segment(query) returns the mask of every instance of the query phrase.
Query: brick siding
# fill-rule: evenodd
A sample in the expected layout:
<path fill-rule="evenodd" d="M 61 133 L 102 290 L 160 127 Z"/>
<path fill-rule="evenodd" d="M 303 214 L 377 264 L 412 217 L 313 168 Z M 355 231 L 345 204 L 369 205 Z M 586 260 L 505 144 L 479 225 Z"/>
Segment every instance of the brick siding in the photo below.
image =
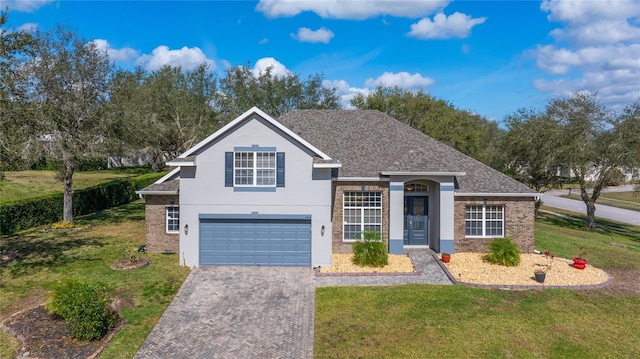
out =
<path fill-rule="evenodd" d="M 534 201 L 532 198 L 512 197 L 488 197 L 487 205 L 504 205 L 504 226 L 505 236 L 513 239 L 520 249 L 522 253 L 532 253 L 534 249 L 535 211 Z M 454 242 L 454 250 L 457 252 L 486 252 L 489 244 L 493 238 L 469 238 L 465 237 L 465 207 L 468 205 L 483 205 L 483 198 L 461 197 L 455 197 Z"/>
<path fill-rule="evenodd" d="M 332 221 L 333 225 L 332 242 L 333 253 L 352 253 L 352 242 L 343 242 L 343 193 L 346 191 L 363 191 L 362 185 L 366 185 L 364 191 L 382 192 L 382 238 L 386 245 L 388 241 L 389 227 L 389 182 L 360 182 L 343 181 L 339 182 L 333 182 L 332 189 L 333 202 L 332 213 Z"/>
<path fill-rule="evenodd" d="M 170 206 L 177 206 L 180 198 L 176 195 L 145 195 L 146 202 L 145 209 L 146 237 L 147 252 L 179 252 L 179 233 L 166 233 L 166 208 Z"/>

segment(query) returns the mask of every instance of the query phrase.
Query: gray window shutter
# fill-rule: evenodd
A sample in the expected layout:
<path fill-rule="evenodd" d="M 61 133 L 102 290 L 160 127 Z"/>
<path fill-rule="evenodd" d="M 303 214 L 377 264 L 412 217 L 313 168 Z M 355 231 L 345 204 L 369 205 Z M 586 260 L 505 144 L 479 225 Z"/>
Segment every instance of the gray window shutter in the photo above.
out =
<path fill-rule="evenodd" d="M 225 187 L 233 187 L 233 152 L 225 152 Z"/>
<path fill-rule="evenodd" d="M 276 159 L 276 187 L 284 187 L 285 185 L 285 153 L 283 152 L 277 152 Z"/>

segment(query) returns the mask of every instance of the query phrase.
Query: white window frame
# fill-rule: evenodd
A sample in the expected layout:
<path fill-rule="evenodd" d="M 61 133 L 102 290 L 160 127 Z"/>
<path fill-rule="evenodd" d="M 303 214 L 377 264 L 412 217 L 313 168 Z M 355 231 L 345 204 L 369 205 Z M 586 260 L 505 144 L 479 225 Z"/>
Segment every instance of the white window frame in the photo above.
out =
<path fill-rule="evenodd" d="M 344 242 L 355 242 L 358 238 L 347 238 L 346 235 L 345 226 L 359 225 L 358 234 L 368 229 L 372 226 L 376 226 L 379 227 L 379 231 L 382 235 L 383 221 L 383 214 L 382 191 L 343 191 L 343 213 L 342 229 L 343 233 L 342 237 Z M 347 221 L 349 216 L 346 214 L 352 210 L 360 210 L 358 222 L 351 223 Z M 350 198 L 351 196 L 356 197 L 365 197 L 370 198 L 370 201 L 361 201 L 360 205 L 352 202 Z M 379 222 L 375 222 L 375 218 L 379 218 Z M 374 215 L 371 215 L 371 211 L 374 211 Z M 379 211 L 379 216 L 375 213 Z M 370 219 L 374 217 L 374 221 Z"/>
<path fill-rule="evenodd" d="M 275 151 L 235 151 L 233 157 L 233 187 L 276 187 L 277 177 L 277 155 Z M 236 182 L 241 178 L 238 175 L 238 171 L 249 171 L 251 174 L 251 183 L 240 183 Z M 243 167 L 238 166 L 238 161 L 243 161 L 237 157 L 239 156 L 246 155 L 250 159 L 251 165 Z M 267 184 L 259 183 L 261 179 L 267 179 Z M 273 166 L 270 166 L 270 162 L 269 157 L 271 157 Z M 262 157 L 267 157 L 266 166 L 265 165 L 265 161 Z M 270 171 L 265 177 L 264 172 L 268 172 Z"/>
<path fill-rule="evenodd" d="M 165 227 L 166 233 L 170 233 L 172 234 L 179 233 L 180 228 L 179 215 L 179 206 L 168 206 L 165 210 Z M 171 229 L 170 226 L 175 226 L 175 229 Z"/>
<path fill-rule="evenodd" d="M 470 238 L 503 238 L 505 233 L 505 205 L 465 205 L 465 237 Z M 469 226 L 467 225 L 472 222 L 481 222 L 481 234 L 467 234 Z M 487 225 L 492 222 L 499 223 L 499 227 L 492 228 Z M 500 234 L 488 233 L 493 230 L 499 230 Z M 471 214 L 476 214 L 479 218 L 469 218 Z"/>

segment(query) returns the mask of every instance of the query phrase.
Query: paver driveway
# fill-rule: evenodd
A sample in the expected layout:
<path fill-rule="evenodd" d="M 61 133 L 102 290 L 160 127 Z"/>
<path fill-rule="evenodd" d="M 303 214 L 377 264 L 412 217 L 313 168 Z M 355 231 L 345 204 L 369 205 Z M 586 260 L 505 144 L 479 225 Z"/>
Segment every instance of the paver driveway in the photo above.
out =
<path fill-rule="evenodd" d="M 134 358 L 140 359 L 177 358 L 293 358 L 300 359 L 313 357 L 313 335 L 315 295 L 312 269 L 301 267 L 201 267 L 192 271 L 174 299 L 145 341 Z"/>

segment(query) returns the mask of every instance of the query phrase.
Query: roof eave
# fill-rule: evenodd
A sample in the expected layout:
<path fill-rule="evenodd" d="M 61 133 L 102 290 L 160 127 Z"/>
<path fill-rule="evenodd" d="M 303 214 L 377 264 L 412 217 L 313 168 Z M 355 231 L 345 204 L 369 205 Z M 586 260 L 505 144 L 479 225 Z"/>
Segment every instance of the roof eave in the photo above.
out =
<path fill-rule="evenodd" d="M 341 168 L 343 164 L 339 163 L 314 163 L 313 166 L 313 168 L 320 168 L 318 169 L 325 168 Z"/>
<path fill-rule="evenodd" d="M 386 176 L 465 176 L 467 172 L 458 172 L 460 171 L 450 172 L 446 171 L 440 172 L 423 172 L 401 171 L 381 171 L 380 174 Z"/>
<path fill-rule="evenodd" d="M 485 197 L 536 197 L 540 196 L 540 193 L 534 192 L 525 192 L 521 193 L 517 192 L 506 192 L 502 193 L 498 192 L 455 192 L 453 196 L 458 196 L 462 197 L 462 196 Z"/>

